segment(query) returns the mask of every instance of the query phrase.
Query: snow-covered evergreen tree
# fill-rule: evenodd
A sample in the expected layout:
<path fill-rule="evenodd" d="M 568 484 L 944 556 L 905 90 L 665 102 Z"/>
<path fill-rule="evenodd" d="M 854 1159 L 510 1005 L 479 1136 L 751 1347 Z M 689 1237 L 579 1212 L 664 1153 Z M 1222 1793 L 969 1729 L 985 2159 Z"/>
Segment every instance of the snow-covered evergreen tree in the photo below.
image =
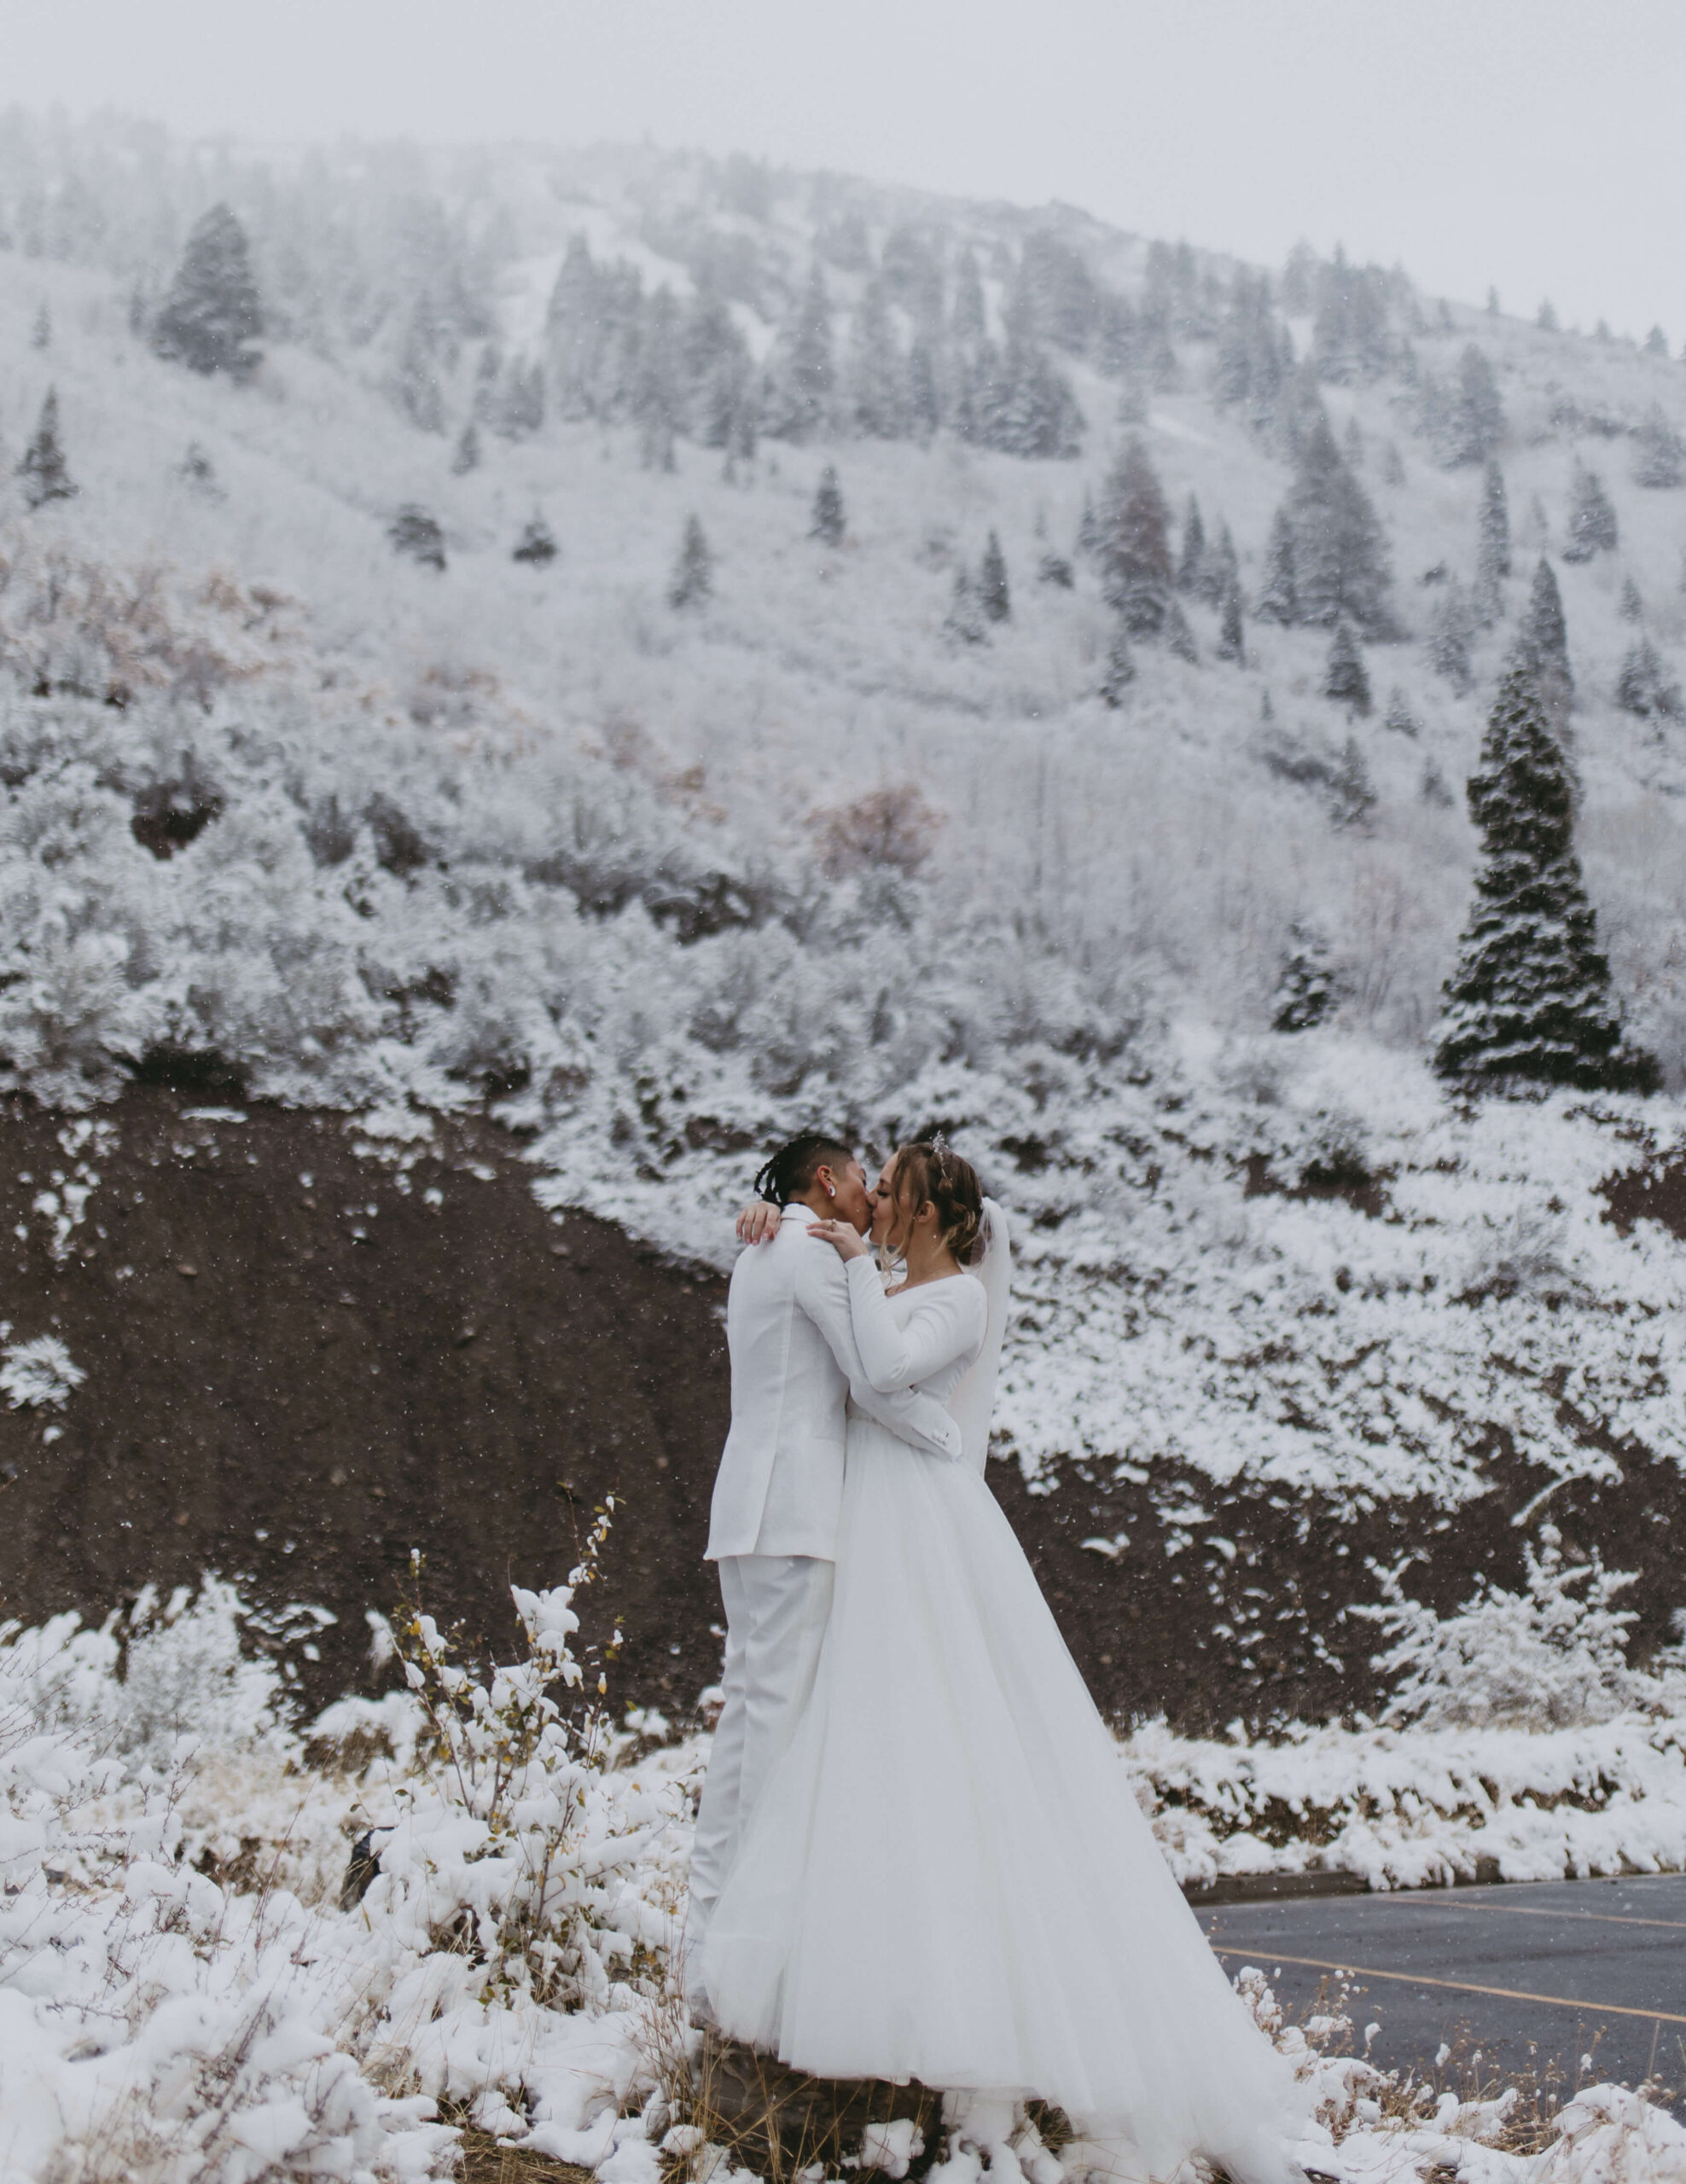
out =
<path fill-rule="evenodd" d="M 987 637 L 987 630 L 976 584 L 963 561 L 956 564 L 949 609 L 943 625 L 945 635 L 956 643 L 968 646 L 984 643 Z"/>
<path fill-rule="evenodd" d="M 432 433 L 443 433 L 445 422 L 445 399 L 429 303 L 425 298 L 418 299 L 411 311 L 398 354 L 391 391 L 402 413 L 420 430 Z"/>
<path fill-rule="evenodd" d="M 1286 507 L 1293 537 L 1296 619 L 1301 624 L 1332 628 L 1344 615 L 1368 638 L 1385 637 L 1392 629 L 1387 598 L 1390 573 L 1384 532 L 1366 494 L 1342 459 L 1327 418 L 1320 415 L 1304 444 Z"/>
<path fill-rule="evenodd" d="M 803 442 L 824 430 L 829 421 L 834 397 L 835 375 L 830 305 L 823 269 L 816 259 L 798 309 L 781 333 L 771 369 L 764 418 L 765 429 L 773 436 Z"/>
<path fill-rule="evenodd" d="M 1124 623 L 1120 620 L 1115 623 L 1097 693 L 1108 707 L 1115 710 L 1120 706 L 1128 688 L 1136 678 L 1137 670 Z"/>
<path fill-rule="evenodd" d="M 542 514 L 536 513 L 526 522 L 512 552 L 512 559 L 517 562 L 536 566 L 544 566 L 555 561 L 558 553 L 558 547 L 553 532 Z"/>
<path fill-rule="evenodd" d="M 1421 723 L 1411 706 L 1406 694 L 1401 687 L 1395 686 L 1391 691 L 1382 724 L 1387 730 L 1416 738 L 1421 734 Z"/>
<path fill-rule="evenodd" d="M 1295 1033 L 1316 1028 L 1326 1019 L 1338 996 L 1328 941 L 1314 926 L 1297 919 L 1290 928 L 1289 946 L 1283 958 L 1275 994 L 1271 1028 L 1280 1033 Z"/>
<path fill-rule="evenodd" d="M 478 427 L 471 418 L 464 426 L 454 449 L 450 466 L 451 474 L 458 476 L 467 475 L 480 466 L 480 449 Z"/>
<path fill-rule="evenodd" d="M 1446 404 L 1440 439 L 1443 459 L 1450 468 L 1488 462 L 1503 436 L 1504 423 L 1503 403 L 1490 360 L 1476 344 L 1468 344 L 1460 356 L 1456 386 Z"/>
<path fill-rule="evenodd" d="M 1479 519 L 1476 590 L 1477 611 L 1485 625 L 1499 619 L 1503 612 L 1503 580 L 1511 574 L 1512 562 L 1508 499 L 1503 471 L 1496 461 L 1489 459 L 1485 470 Z"/>
<path fill-rule="evenodd" d="M 1238 590 L 1240 583 L 1239 561 L 1228 523 L 1221 524 L 1217 539 L 1207 543 L 1200 561 L 1196 593 L 1205 604 L 1221 610 L 1232 591 Z"/>
<path fill-rule="evenodd" d="M 1197 497 L 1190 493 L 1184 514 L 1182 539 L 1176 574 L 1177 590 L 1186 594 L 1199 591 L 1206 555 L 1205 531 Z"/>
<path fill-rule="evenodd" d="M 968 247 L 962 253 L 956 271 L 950 331 L 955 344 L 966 347 L 981 342 L 988 334 L 985 296 L 975 253 Z"/>
<path fill-rule="evenodd" d="M 904 368 L 895 339 L 881 281 L 868 281 L 853 317 L 845 377 L 845 404 L 849 427 L 863 437 L 891 440 L 905 436 L 908 424 Z"/>
<path fill-rule="evenodd" d="M 1238 580 L 1231 582 L 1220 611 L 1220 626 L 1216 653 L 1217 659 L 1246 665 L 1246 653 L 1241 592 Z"/>
<path fill-rule="evenodd" d="M 1491 714 L 1478 768 L 1468 783 L 1468 810 L 1482 837 L 1482 859 L 1455 970 L 1447 983 L 1435 1066 L 1443 1076 L 1470 1083 L 1525 1080 L 1602 1089 L 1654 1089 L 1655 1063 L 1625 1043 L 1573 840 L 1573 793 L 1567 763 L 1532 677 L 1521 667 L 1507 671 Z"/>
<path fill-rule="evenodd" d="M 395 554 L 442 572 L 447 567 L 444 532 L 436 518 L 417 503 L 406 503 L 398 510 L 387 531 L 388 540 Z"/>
<path fill-rule="evenodd" d="M 841 544 L 846 531 L 846 513 L 837 472 L 834 465 L 827 464 L 821 473 L 812 506 L 808 537 L 833 549 Z"/>
<path fill-rule="evenodd" d="M 980 564 L 978 582 L 978 595 L 980 608 L 986 619 L 997 624 L 1010 619 L 1011 609 L 1009 584 L 1006 563 L 997 531 L 990 530 Z"/>
<path fill-rule="evenodd" d="M 1343 619 L 1335 627 L 1328 657 L 1323 683 L 1323 694 L 1334 702 L 1346 706 L 1351 713 L 1367 717 L 1371 709 L 1371 691 L 1362 650 L 1352 625 Z"/>
<path fill-rule="evenodd" d="M 38 305 L 31 333 L 31 347 L 38 352 L 44 352 L 50 348 L 52 341 L 52 324 L 50 309 L 44 298 Z"/>
<path fill-rule="evenodd" d="M 1615 688 L 1616 703 L 1625 711 L 1640 718 L 1679 719 L 1683 712 L 1681 684 L 1668 673 L 1663 659 L 1648 638 L 1642 636 L 1625 657 Z"/>
<path fill-rule="evenodd" d="M 1686 439 L 1674 428 L 1660 404 L 1654 404 L 1635 433 L 1634 480 L 1648 490 L 1671 490 L 1679 487 L 1686 478 Z"/>
<path fill-rule="evenodd" d="M 67 501 L 77 495 L 80 488 L 71 479 L 61 439 L 59 404 L 55 388 L 49 388 L 44 400 L 35 430 L 16 468 L 26 506 L 32 511 L 53 502 Z"/>
<path fill-rule="evenodd" d="M 1468 590 L 1455 578 L 1450 578 L 1439 589 L 1432 611 L 1427 642 L 1428 659 L 1435 672 L 1445 678 L 1459 694 L 1468 691 L 1473 682 L 1472 645 L 1477 622 L 1474 605 Z"/>
<path fill-rule="evenodd" d="M 182 259 L 153 328 L 153 346 L 157 352 L 205 375 L 222 372 L 241 382 L 249 378 L 261 362 L 261 354 L 252 346 L 264 331 L 263 309 L 251 268 L 247 235 L 239 220 L 227 204 L 218 203 L 204 214 L 190 232 Z"/>
<path fill-rule="evenodd" d="M 1552 723 L 1561 730 L 1573 702 L 1574 683 L 1569 662 L 1566 621 L 1556 578 L 1549 561 L 1542 557 L 1536 568 L 1527 608 L 1517 638 L 1513 663 L 1530 674 Z"/>
<path fill-rule="evenodd" d="M 1097 516 L 1098 545 L 1103 595 L 1131 638 L 1155 637 L 1162 632 L 1171 596 L 1173 571 L 1169 539 L 1169 513 L 1163 491 L 1141 439 L 1129 440 L 1110 473 Z"/>
<path fill-rule="evenodd" d="M 713 556 L 699 517 L 694 513 L 687 517 L 680 548 L 666 592 L 667 604 L 677 612 L 705 604 L 713 594 Z"/>
<path fill-rule="evenodd" d="M 1618 613 L 1622 620 L 1633 624 L 1640 624 L 1643 619 L 1643 605 L 1641 595 L 1631 574 L 1625 578 L 1618 605 Z"/>
<path fill-rule="evenodd" d="M 1366 829 L 1378 799 L 1368 763 L 1356 735 L 1348 735 L 1328 784 L 1328 807 L 1331 822 L 1340 831 Z"/>
<path fill-rule="evenodd" d="M 1618 518 L 1597 473 L 1583 465 L 1576 469 L 1568 527 L 1569 542 L 1561 556 L 1566 562 L 1582 563 L 1590 561 L 1598 551 L 1613 550 L 1619 543 Z"/>
<path fill-rule="evenodd" d="M 1180 601 L 1173 597 L 1167 606 L 1164 624 L 1163 638 L 1167 649 L 1175 656 L 1191 665 L 1198 665 L 1200 655 L 1195 635 Z"/>
<path fill-rule="evenodd" d="M 1254 608 L 1255 619 L 1289 627 L 1299 620 L 1294 527 L 1287 508 L 1280 508 L 1274 517 L 1266 549 L 1264 580 Z"/>

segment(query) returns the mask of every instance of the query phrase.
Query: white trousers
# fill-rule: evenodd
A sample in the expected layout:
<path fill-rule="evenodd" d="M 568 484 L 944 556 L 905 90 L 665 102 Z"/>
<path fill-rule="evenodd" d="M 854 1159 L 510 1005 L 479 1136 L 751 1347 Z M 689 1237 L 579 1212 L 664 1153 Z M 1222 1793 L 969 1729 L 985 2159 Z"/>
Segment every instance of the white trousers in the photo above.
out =
<path fill-rule="evenodd" d="M 745 1824 L 791 1725 L 810 1692 L 831 1606 L 834 1565 L 811 1557 L 748 1555 L 719 1559 L 718 1569 L 727 1624 L 722 1705 L 699 1809 L 692 1854 L 687 1951 L 695 1954 L 735 1853 Z"/>

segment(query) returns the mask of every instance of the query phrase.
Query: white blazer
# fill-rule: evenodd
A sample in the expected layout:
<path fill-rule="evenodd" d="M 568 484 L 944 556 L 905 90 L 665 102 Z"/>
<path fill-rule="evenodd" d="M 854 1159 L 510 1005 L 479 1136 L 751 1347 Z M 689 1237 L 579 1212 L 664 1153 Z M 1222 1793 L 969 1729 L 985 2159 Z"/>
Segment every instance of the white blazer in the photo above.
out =
<path fill-rule="evenodd" d="M 873 1415 L 916 1449 L 955 1460 L 962 1453 L 959 1428 L 939 1402 L 912 1387 L 880 1394 L 867 1378 L 852 1330 L 846 1265 L 831 1246 L 806 1234 L 815 1216 L 806 1205 L 786 1206 L 778 1231 L 770 1241 L 743 1249 L 731 1276 L 727 1310 L 732 1421 L 714 1486 L 706 1560 L 753 1554 L 834 1558 L 844 1472 L 846 1402 Z"/>

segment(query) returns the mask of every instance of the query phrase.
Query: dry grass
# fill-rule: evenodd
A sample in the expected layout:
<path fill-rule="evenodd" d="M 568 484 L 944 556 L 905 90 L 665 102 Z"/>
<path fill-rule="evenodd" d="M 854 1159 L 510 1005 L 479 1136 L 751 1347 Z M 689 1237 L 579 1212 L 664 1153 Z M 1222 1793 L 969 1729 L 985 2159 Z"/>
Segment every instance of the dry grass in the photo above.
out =
<path fill-rule="evenodd" d="M 592 2172 L 578 2166 L 553 2160 L 524 2149 L 503 2146 L 492 2134 L 470 2127 L 463 2129 L 461 2148 L 462 2184 L 593 2184 Z"/>

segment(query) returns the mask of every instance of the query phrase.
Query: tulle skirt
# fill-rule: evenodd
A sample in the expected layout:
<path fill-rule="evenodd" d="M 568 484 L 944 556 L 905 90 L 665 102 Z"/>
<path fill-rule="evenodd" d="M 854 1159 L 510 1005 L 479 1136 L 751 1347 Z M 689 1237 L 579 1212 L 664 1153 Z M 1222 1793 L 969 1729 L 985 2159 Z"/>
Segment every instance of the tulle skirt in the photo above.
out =
<path fill-rule="evenodd" d="M 1166 2180 L 1196 2152 L 1247 2184 L 1276 2184 L 1298 2174 L 1286 2150 L 1301 2112 L 1291 2073 L 1232 1991 L 1168 1869 L 1014 1533 L 980 1475 L 910 1449 L 871 1420 L 852 1418 L 833 1611 L 813 1693 L 768 1780 L 702 1943 L 701 1977 L 723 2030 L 817 2076 L 875 2077 L 1038 2097 L 1061 2106 L 1086 2136 L 1117 2146 L 1119 2171 Z"/>

